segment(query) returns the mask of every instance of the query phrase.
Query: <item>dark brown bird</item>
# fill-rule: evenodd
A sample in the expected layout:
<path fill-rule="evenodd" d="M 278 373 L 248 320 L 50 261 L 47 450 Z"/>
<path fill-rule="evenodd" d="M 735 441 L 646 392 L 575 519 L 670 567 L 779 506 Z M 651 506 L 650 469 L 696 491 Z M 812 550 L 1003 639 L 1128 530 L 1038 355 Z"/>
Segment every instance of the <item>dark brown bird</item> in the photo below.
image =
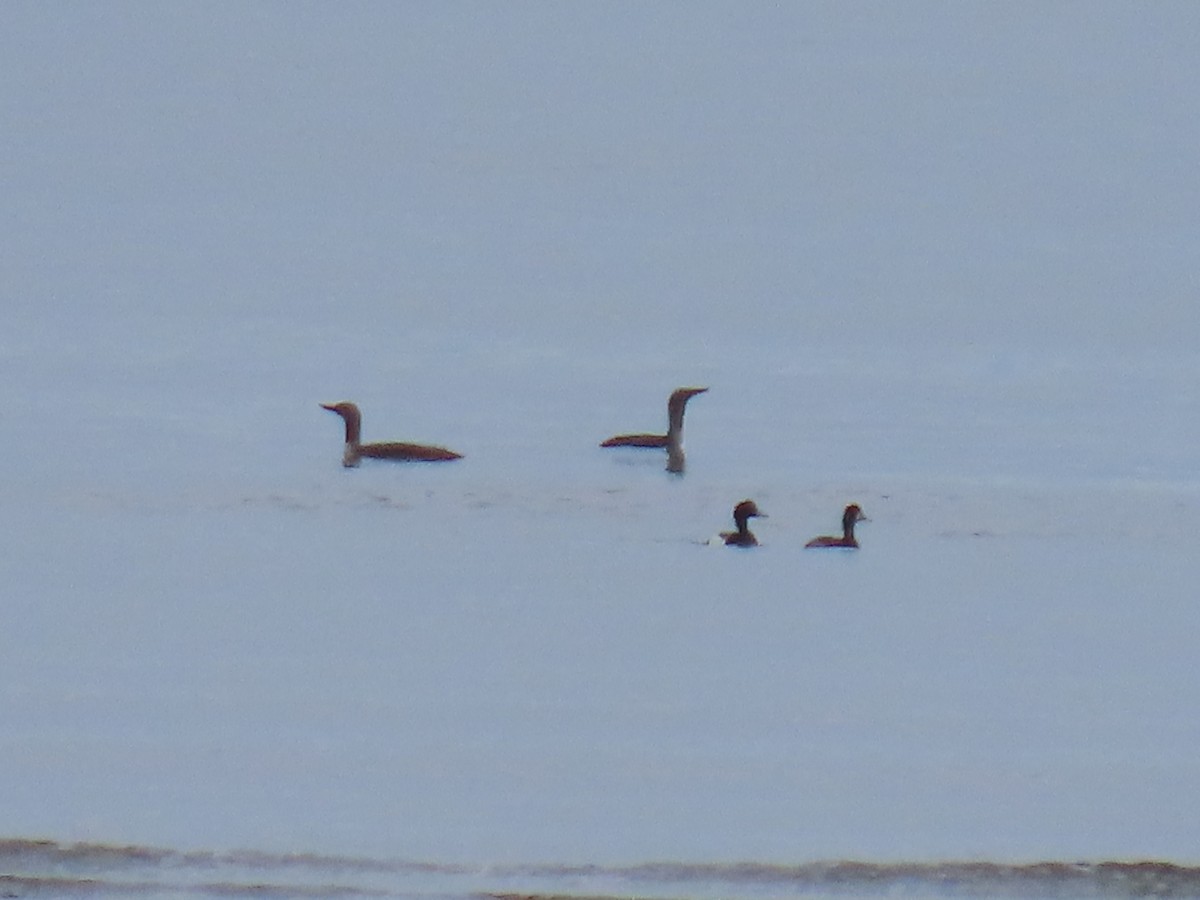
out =
<path fill-rule="evenodd" d="M 364 444 L 360 442 L 361 414 L 357 406 L 348 400 L 333 404 L 319 404 L 322 408 L 340 415 L 345 422 L 345 444 L 342 462 L 344 467 L 357 467 L 363 457 L 400 461 L 449 461 L 461 458 L 461 454 L 441 447 L 399 442 L 380 442 Z"/>
<path fill-rule="evenodd" d="M 738 530 L 731 532 L 722 532 L 720 536 L 727 546 L 750 547 L 757 546 L 758 542 L 755 536 L 748 528 L 748 519 L 754 517 L 767 518 L 766 514 L 759 511 L 754 501 L 747 499 L 737 504 L 733 510 L 733 517 Z"/>
<path fill-rule="evenodd" d="M 601 442 L 600 447 L 627 447 L 666 448 L 668 452 L 668 471 L 677 472 L 683 471 L 685 460 L 683 449 L 683 422 L 687 401 L 692 397 L 707 391 L 708 387 L 689 387 L 678 389 L 672 393 L 668 401 L 668 429 L 666 434 L 638 434 L 618 435 Z"/>
<path fill-rule="evenodd" d="M 806 543 L 805 548 L 839 547 L 844 548 L 858 548 L 859 546 L 854 534 L 855 523 L 862 521 L 869 521 L 857 504 L 851 504 L 845 508 L 842 522 L 843 526 L 843 533 L 842 537 L 830 536 L 819 536 Z"/>

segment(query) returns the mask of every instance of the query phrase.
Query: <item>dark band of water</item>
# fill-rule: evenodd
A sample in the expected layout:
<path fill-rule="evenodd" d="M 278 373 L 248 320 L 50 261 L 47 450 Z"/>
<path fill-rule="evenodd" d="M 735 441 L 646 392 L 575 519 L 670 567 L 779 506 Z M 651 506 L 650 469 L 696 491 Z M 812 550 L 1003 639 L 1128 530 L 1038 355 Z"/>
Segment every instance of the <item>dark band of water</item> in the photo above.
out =
<path fill-rule="evenodd" d="M 548 898 L 653 897 L 657 898 L 875 896 L 938 897 L 1200 897 L 1200 867 L 1155 860 L 1128 861 L 1003 863 L 982 861 L 914 862 L 839 861 L 795 864 L 658 862 L 624 866 L 543 864 L 486 866 L 312 854 L 275 854 L 251 851 L 215 852 L 22 839 L 0 840 L 0 892 L 6 897 L 39 896 L 401 897 Z"/>

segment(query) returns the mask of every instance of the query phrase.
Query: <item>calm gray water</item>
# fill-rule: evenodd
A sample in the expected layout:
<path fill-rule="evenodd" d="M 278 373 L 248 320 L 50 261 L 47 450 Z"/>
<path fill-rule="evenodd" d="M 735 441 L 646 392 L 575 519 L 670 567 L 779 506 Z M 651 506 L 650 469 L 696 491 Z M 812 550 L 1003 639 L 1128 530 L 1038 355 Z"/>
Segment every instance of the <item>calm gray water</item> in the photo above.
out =
<path fill-rule="evenodd" d="M 0 821 L 7 891 L 16 893 L 744 896 L 835 893 L 1192 894 L 1200 736 L 1195 669 L 1200 384 L 1195 287 L 1200 14 L 1192 4 L 872 4 L 358 7 L 119 3 L 98 7 L 7 4 L 0 9 L 3 182 L 0 479 Z M 466 455 L 448 466 L 340 465 L 340 423 L 316 404 L 348 398 L 364 408 L 364 437 L 442 443 Z M 688 409 L 686 475 L 669 476 L 661 453 L 599 449 L 609 434 L 663 428 L 667 393 L 688 383 L 712 387 Z M 858 553 L 802 551 L 853 500 L 869 514 Z M 707 545 L 746 496 L 768 511 L 750 553 Z"/>

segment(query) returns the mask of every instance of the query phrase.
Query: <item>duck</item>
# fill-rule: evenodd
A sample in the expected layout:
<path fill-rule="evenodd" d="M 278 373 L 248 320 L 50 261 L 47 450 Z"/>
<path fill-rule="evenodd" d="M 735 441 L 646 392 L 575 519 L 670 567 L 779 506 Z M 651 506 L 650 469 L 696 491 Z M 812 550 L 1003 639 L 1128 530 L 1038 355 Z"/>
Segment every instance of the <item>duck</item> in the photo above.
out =
<path fill-rule="evenodd" d="M 684 471 L 685 459 L 683 448 L 683 422 L 687 402 L 692 397 L 708 391 L 708 387 L 684 387 L 673 391 L 668 400 L 668 429 L 666 434 L 630 434 L 613 436 L 603 441 L 601 447 L 623 447 L 666 448 L 668 452 L 668 471 L 678 473 Z"/>
<path fill-rule="evenodd" d="M 344 401 L 331 404 L 319 403 L 321 408 L 337 414 L 345 421 L 345 443 L 342 463 L 344 467 L 357 467 L 363 457 L 399 461 L 450 461 L 462 458 L 461 454 L 442 447 L 400 442 L 380 442 L 364 444 L 360 442 L 361 412 L 354 402 Z"/>
<path fill-rule="evenodd" d="M 755 536 L 748 528 L 748 519 L 753 517 L 768 518 L 767 514 L 760 511 L 754 501 L 748 499 L 740 502 L 733 508 L 733 517 L 738 530 L 730 532 L 722 532 L 720 535 L 726 546 L 747 547 L 757 546 L 758 542 Z"/>
<path fill-rule="evenodd" d="M 804 546 L 808 548 L 850 548 L 857 549 L 859 545 L 853 532 L 856 522 L 869 521 L 857 504 L 850 504 L 845 508 L 842 521 L 843 533 L 842 537 L 832 536 L 820 536 L 812 539 Z"/>

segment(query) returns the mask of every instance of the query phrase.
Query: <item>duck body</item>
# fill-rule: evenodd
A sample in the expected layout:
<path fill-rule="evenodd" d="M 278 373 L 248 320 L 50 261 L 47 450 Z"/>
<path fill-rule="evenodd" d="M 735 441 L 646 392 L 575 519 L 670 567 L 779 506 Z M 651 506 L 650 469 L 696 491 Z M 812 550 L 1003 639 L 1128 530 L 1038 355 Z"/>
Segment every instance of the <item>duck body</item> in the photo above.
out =
<path fill-rule="evenodd" d="M 840 548 L 857 549 L 859 545 L 854 534 L 855 523 L 862 521 L 869 521 L 857 504 L 851 504 L 845 508 L 843 516 L 843 536 L 820 536 L 812 539 L 804 546 L 808 548 Z"/>
<path fill-rule="evenodd" d="M 738 530 L 730 532 L 722 532 L 720 535 L 726 546 L 745 547 L 759 546 L 755 535 L 748 529 L 748 519 L 754 517 L 766 518 L 766 514 L 760 511 L 753 500 L 745 500 L 734 506 L 733 517 Z"/>
<path fill-rule="evenodd" d="M 683 472 L 685 461 L 682 439 L 683 435 L 683 424 L 687 401 L 694 396 L 707 391 L 708 387 L 689 387 L 678 389 L 672 393 L 668 401 L 668 429 L 666 434 L 636 434 L 616 435 L 601 442 L 600 447 L 619 447 L 664 448 L 668 451 L 668 472 Z"/>
<path fill-rule="evenodd" d="M 357 467 L 363 458 L 379 459 L 397 461 L 420 461 L 425 462 L 450 461 L 462 458 L 461 454 L 443 447 L 401 442 L 387 442 L 361 443 L 361 412 L 354 403 L 346 401 L 333 404 L 319 404 L 322 408 L 337 414 L 345 421 L 345 442 L 342 462 L 344 467 Z"/>

